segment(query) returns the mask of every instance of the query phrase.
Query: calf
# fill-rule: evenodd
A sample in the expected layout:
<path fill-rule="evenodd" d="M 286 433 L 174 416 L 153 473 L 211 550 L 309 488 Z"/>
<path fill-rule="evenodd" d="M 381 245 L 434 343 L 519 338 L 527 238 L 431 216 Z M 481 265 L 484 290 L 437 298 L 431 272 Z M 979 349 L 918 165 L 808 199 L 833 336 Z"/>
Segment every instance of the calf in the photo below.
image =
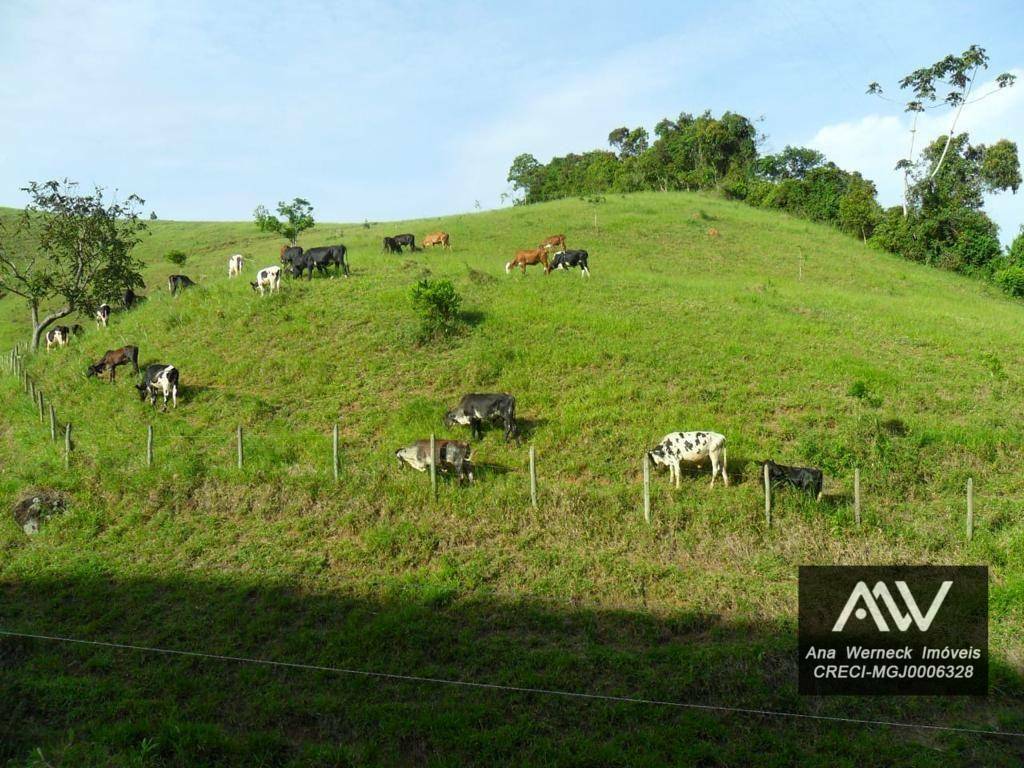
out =
<path fill-rule="evenodd" d="M 262 297 L 264 294 L 264 289 L 267 288 L 271 294 L 280 287 L 281 268 L 275 265 L 263 269 L 258 272 L 256 282 L 250 282 L 252 289 L 259 292 Z"/>
<path fill-rule="evenodd" d="M 808 492 L 815 496 L 815 500 L 821 500 L 823 493 L 823 474 L 821 470 L 816 468 L 796 467 L 778 464 L 771 460 L 761 462 L 763 478 L 764 468 L 767 467 L 769 481 L 773 487 L 788 484 L 800 490 Z"/>
<path fill-rule="evenodd" d="M 457 424 L 470 426 L 475 439 L 482 437 L 482 422 L 502 421 L 504 428 L 505 441 L 518 434 L 518 427 L 515 416 L 515 399 L 511 394 L 501 394 L 468 394 L 463 396 L 456 408 L 447 412 L 444 418 L 444 424 L 448 427 Z"/>
<path fill-rule="evenodd" d="M 556 269 L 567 270 L 579 266 L 581 269 L 581 276 L 589 277 L 590 275 L 588 264 L 588 253 L 584 250 L 571 250 L 569 251 L 560 251 L 554 254 L 547 270 L 549 272 Z"/>
<path fill-rule="evenodd" d="M 243 268 L 244 260 L 243 256 L 240 254 L 236 254 L 229 257 L 228 262 L 228 276 L 229 278 L 237 276 L 241 274 Z"/>
<path fill-rule="evenodd" d="M 547 238 L 541 243 L 539 247 L 548 250 L 558 247 L 562 249 L 566 249 L 566 239 L 564 234 L 558 234 Z"/>
<path fill-rule="evenodd" d="M 122 302 L 125 309 L 128 310 L 141 301 L 144 300 L 144 297 L 138 296 L 131 287 L 127 287 L 123 295 Z"/>
<path fill-rule="evenodd" d="M 726 439 L 723 435 L 712 432 L 696 432 L 674 432 L 666 435 L 658 446 L 648 452 L 648 458 L 655 465 L 668 466 L 670 473 L 670 480 L 674 480 L 676 487 L 680 487 L 681 473 L 681 463 L 685 461 L 699 464 L 710 457 L 712 471 L 711 488 L 720 470 L 726 487 L 728 485 Z"/>
<path fill-rule="evenodd" d="M 435 440 L 434 460 L 436 468 L 441 471 L 453 471 L 460 482 L 473 482 L 473 466 L 471 460 L 471 446 L 465 442 L 449 440 Z M 395 453 L 400 468 L 406 464 L 419 471 L 427 471 L 430 465 L 430 440 L 419 440 L 411 445 L 398 449 Z"/>
<path fill-rule="evenodd" d="M 293 260 L 299 257 L 303 254 L 303 248 L 296 246 L 282 245 L 280 253 L 280 257 L 282 264 L 288 265 L 292 264 Z"/>
<path fill-rule="evenodd" d="M 115 371 L 116 367 L 130 363 L 135 374 L 139 373 L 138 358 L 138 346 L 128 345 L 119 349 L 107 351 L 97 363 L 89 366 L 86 373 L 86 377 L 98 376 L 107 370 L 109 376 L 109 380 L 112 384 L 115 379 Z"/>
<path fill-rule="evenodd" d="M 111 308 L 109 304 L 103 302 L 95 312 L 95 318 L 97 323 L 97 327 L 102 327 L 106 328 L 108 325 L 109 317 L 111 312 Z"/>
<path fill-rule="evenodd" d="M 439 245 L 444 249 L 450 250 L 450 237 L 448 233 L 443 231 L 439 231 L 426 235 L 422 240 L 424 247 L 431 247 Z"/>
<path fill-rule="evenodd" d="M 197 284 L 185 275 L 176 274 L 168 276 L 168 289 L 172 296 L 177 294 L 185 289 L 196 285 Z"/>
<path fill-rule="evenodd" d="M 173 405 L 176 409 L 176 401 L 179 379 L 179 371 L 172 365 L 159 363 L 147 366 L 142 383 L 135 385 L 140 393 L 140 399 L 144 400 L 149 397 L 151 405 L 155 406 L 157 394 L 162 394 L 164 410 L 166 410 L 168 397 L 171 397 Z"/>
<path fill-rule="evenodd" d="M 394 237 L 385 236 L 383 239 L 382 251 L 393 254 L 399 254 L 403 252 L 401 246 Z"/>
<path fill-rule="evenodd" d="M 536 249 L 518 251 L 513 260 L 505 264 L 505 269 L 506 273 L 510 273 L 513 267 L 517 266 L 521 267 L 522 273 L 526 275 L 526 267 L 530 265 L 543 264 L 546 273 L 548 270 L 548 252 L 546 248 L 541 247 Z"/>
<path fill-rule="evenodd" d="M 46 350 L 48 351 L 53 347 L 65 347 L 68 343 L 71 332 L 70 328 L 66 326 L 56 326 L 47 332 L 45 337 L 46 343 Z"/>

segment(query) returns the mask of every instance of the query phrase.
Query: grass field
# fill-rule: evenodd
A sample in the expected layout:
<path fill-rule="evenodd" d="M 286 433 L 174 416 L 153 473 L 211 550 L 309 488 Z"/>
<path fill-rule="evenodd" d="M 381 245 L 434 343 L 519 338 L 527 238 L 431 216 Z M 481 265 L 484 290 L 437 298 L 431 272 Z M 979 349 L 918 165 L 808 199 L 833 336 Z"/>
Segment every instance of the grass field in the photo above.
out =
<path fill-rule="evenodd" d="M 602 204 L 567 201 L 457 217 L 380 225 L 319 225 L 301 244 L 347 243 L 352 279 L 286 280 L 281 294 L 260 299 L 247 286 L 257 268 L 276 263 L 279 242 L 246 223 L 155 222 L 143 244 L 149 301 L 74 340 L 68 349 L 35 355 L 28 367 L 76 438 L 70 470 L 13 377 L 0 375 L 0 502 L 5 510 L 30 487 L 65 490 L 70 510 L 29 539 L 6 511 L 0 527 L 0 628 L 382 672 L 656 699 L 1024 732 L 1024 429 L 1019 416 L 1024 388 L 1024 307 L 971 280 L 883 255 L 829 229 L 700 194 L 612 195 Z M 20 639 L 0 639 L 0 761 L 12 766 L 380 765 L 625 765 L 1018 766 L 1024 758 L 1024 739 L 776 718 L 393 681 Z M 991 565 L 992 694 L 987 700 L 802 698 L 796 694 L 796 567 L 806 563 L 977 563 Z M 509 391 L 516 396 L 525 439 L 508 445 L 494 428 L 475 447 L 478 482 L 467 488 L 443 480 L 433 501 L 427 476 L 395 467 L 394 449 L 431 433 L 468 439 L 468 430 L 443 428 L 441 416 L 468 391 Z M 707 469 L 687 476 L 678 492 L 656 473 L 650 527 L 641 510 L 641 456 L 666 433 L 686 429 L 718 430 L 728 437 L 731 487 L 708 489 Z M 174 363 L 184 386 L 177 411 L 156 412 L 140 401 L 124 368 L 115 385 L 82 377 L 88 362 L 124 342 L 139 344 L 142 362 Z M 465 298 L 466 332 L 448 342 L 418 346 L 409 289 L 422 275 L 450 278 Z M 783 492 L 768 531 L 755 460 L 823 466 L 827 497 L 821 504 Z M 592 280 L 574 273 L 503 273 L 512 252 L 557 232 L 591 253 Z M 390 256 L 379 252 L 383 233 L 450 231 L 454 250 Z M 11 296 L 0 301 L 2 349 L 27 336 L 26 309 Z M 964 485 L 973 476 L 978 517 L 973 542 L 964 536 Z M 538 456 L 540 509 L 530 508 L 526 449 L 533 444 Z M 164 289 L 166 274 L 181 271 L 201 285 L 173 300 Z M 864 525 L 853 526 L 851 490 L 854 467 L 862 473 Z M 331 475 L 331 429 L 341 429 L 341 479 Z M 228 254 L 246 255 L 245 280 L 226 278 Z M 235 426 L 246 430 L 246 467 L 235 469 Z M 155 429 L 155 467 L 145 467 L 145 432 Z M 161 260 L 174 247 L 191 254 L 184 269 Z"/>

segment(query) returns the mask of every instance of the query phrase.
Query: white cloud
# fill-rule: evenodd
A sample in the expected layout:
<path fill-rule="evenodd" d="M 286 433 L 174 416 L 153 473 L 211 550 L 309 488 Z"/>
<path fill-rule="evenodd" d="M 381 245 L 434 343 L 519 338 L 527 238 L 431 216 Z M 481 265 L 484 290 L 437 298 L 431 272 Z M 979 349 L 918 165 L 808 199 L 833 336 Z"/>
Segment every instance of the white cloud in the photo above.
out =
<path fill-rule="evenodd" d="M 870 114 L 858 120 L 828 125 L 821 128 L 807 144 L 823 153 L 841 167 L 859 172 L 876 182 L 883 205 L 897 205 L 902 197 L 902 174 L 894 169 L 896 163 L 907 155 L 910 143 L 911 115 L 901 112 L 896 115 Z M 968 132 L 973 143 L 991 143 L 1004 138 L 1012 140 L 1024 152 L 1024 68 L 1011 70 L 1018 78 L 1017 84 L 966 106 L 957 125 L 957 132 Z M 1011 193 L 1002 193 L 987 200 L 986 208 L 1000 226 L 1002 239 L 1007 242 L 1015 236 L 1024 220 L 1024 202 Z M 952 116 L 946 110 L 936 110 L 939 114 L 926 113 L 919 118 L 915 155 L 925 144 L 948 132 Z M 976 87 L 975 93 L 981 97 L 997 88 L 993 80 Z"/>

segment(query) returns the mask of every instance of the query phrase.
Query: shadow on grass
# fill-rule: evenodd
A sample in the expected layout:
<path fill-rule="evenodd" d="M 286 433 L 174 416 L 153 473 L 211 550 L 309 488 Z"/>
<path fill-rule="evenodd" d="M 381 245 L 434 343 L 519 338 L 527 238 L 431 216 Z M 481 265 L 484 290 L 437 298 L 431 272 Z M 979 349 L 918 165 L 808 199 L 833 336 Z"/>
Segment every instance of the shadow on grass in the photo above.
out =
<path fill-rule="evenodd" d="M 903 730 L 481 688 L 332 672 L 327 667 L 459 681 L 642 698 L 929 722 L 1000 722 L 1003 730 L 1024 730 L 1021 703 L 1008 698 L 981 700 L 805 699 L 795 695 L 794 629 L 781 623 L 732 619 L 710 613 L 676 612 L 667 615 L 489 596 L 459 598 L 461 575 L 440 563 L 437 568 L 410 569 L 374 598 L 250 580 L 249 576 L 113 579 L 100 573 L 0 582 L 0 627 L 6 630 L 311 665 L 322 669 L 305 669 L 0 636 L 0 763 L 26 766 L 39 749 L 47 765 L 283 766 L 288 765 L 517 765 L 571 763 L 583 765 L 753 765 L 829 764 L 839 743 L 849 764 L 948 765 L 950 757 L 939 745 L 966 737 L 930 734 L 935 751 L 921 751 Z M 971 738 L 973 765 L 1015 765 L 1024 751 L 1023 744 Z M 342 555 L 327 550 L 321 563 Z"/>

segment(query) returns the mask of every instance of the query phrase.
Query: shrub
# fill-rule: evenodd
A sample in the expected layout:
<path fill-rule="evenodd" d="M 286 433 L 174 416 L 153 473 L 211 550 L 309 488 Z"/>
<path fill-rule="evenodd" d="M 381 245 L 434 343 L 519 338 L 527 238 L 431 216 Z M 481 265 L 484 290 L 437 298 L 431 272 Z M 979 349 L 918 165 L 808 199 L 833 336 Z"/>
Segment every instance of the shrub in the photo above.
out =
<path fill-rule="evenodd" d="M 450 335 L 458 330 L 461 320 L 459 312 L 462 299 L 451 282 L 447 280 L 431 280 L 424 277 L 414 285 L 411 293 L 413 306 L 420 318 L 419 340 L 423 342 L 437 337 Z"/>
<path fill-rule="evenodd" d="M 995 282 L 1008 294 L 1015 297 L 1024 297 L 1024 266 L 1011 265 L 996 272 L 994 276 Z"/>
<path fill-rule="evenodd" d="M 186 253 L 180 250 L 173 250 L 168 252 L 164 256 L 165 260 L 178 266 L 183 266 L 186 262 L 188 257 Z"/>

